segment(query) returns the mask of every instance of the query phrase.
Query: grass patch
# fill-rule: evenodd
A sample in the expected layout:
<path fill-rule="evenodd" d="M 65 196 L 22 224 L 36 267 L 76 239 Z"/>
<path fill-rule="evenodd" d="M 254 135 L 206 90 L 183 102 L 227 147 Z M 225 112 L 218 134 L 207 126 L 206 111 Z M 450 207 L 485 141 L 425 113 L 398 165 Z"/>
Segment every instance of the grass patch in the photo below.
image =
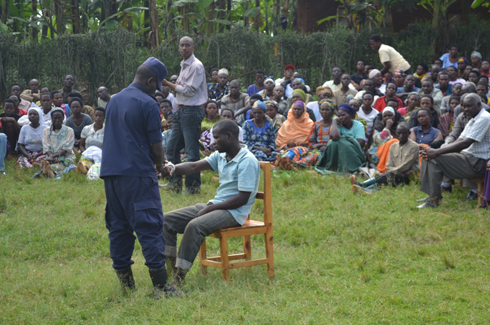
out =
<path fill-rule="evenodd" d="M 276 278 L 268 280 L 265 266 L 231 270 L 230 283 L 222 282 L 220 270 L 208 268 L 208 277 L 200 276 L 198 260 L 191 270 L 184 288 L 189 294 L 189 298 L 155 301 L 150 298 L 151 284 L 139 244 L 135 246 L 133 270 L 138 290 L 130 294 L 123 295 L 111 266 L 108 236 L 104 221 L 105 195 L 102 181 L 89 181 L 80 175 L 68 174 L 60 180 L 30 179 L 32 171 L 12 169 L 13 161 L 8 161 L 7 177 L 0 178 L 0 277 L 2 281 L 0 292 L 0 324 L 63 324 L 67 323 L 128 324 L 164 323 L 169 324 L 402 324 L 483 324 L 490 319 L 490 287 L 488 250 L 490 234 L 488 211 L 475 209 L 476 202 L 462 202 L 467 190 L 457 188 L 445 197 L 440 208 L 418 211 L 416 199 L 423 197 L 416 184 L 399 188 L 386 188 L 370 196 L 353 196 L 348 179 L 317 175 L 302 171 L 286 175 L 273 173 L 274 245 Z M 202 194 L 195 196 L 184 196 L 162 192 L 163 212 L 199 202 L 205 202 L 214 196 L 218 184 L 216 175 L 206 172 L 203 176 Z M 253 256 L 264 255 L 263 238 L 252 237 Z M 208 239 L 208 254 L 217 254 L 219 250 L 218 240 Z M 238 251 L 242 244 L 240 239 L 230 241 L 230 251 Z M 263 211 L 263 205 L 259 204 L 252 209 L 255 214 Z"/>

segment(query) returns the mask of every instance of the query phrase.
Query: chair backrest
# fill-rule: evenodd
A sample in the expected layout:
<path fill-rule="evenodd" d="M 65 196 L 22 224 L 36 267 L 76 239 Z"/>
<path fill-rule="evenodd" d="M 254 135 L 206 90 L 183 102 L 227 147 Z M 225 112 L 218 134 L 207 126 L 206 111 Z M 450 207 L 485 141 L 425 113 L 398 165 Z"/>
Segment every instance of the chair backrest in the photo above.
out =
<path fill-rule="evenodd" d="M 272 206 L 271 183 L 271 164 L 268 162 L 260 162 L 260 166 L 264 176 L 264 187 L 263 191 L 258 191 L 256 196 L 256 200 L 259 199 L 264 201 L 264 223 L 267 227 L 272 225 Z"/>

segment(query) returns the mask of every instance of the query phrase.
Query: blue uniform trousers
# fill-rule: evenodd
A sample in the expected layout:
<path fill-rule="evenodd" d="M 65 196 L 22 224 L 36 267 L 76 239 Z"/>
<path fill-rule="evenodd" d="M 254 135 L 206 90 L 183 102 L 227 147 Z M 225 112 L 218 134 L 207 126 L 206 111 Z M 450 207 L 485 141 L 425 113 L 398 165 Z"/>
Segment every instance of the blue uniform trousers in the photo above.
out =
<path fill-rule="evenodd" d="M 125 269 L 134 263 L 131 259 L 134 248 L 135 237 L 133 232 L 135 232 L 142 247 L 142 251 L 146 261 L 145 265 L 152 269 L 160 268 L 165 266 L 165 241 L 163 237 L 163 215 L 160 194 L 156 174 L 155 177 L 111 176 L 104 177 L 104 182 L 107 202 L 105 219 L 110 241 L 110 252 L 114 269 L 119 270 Z"/>

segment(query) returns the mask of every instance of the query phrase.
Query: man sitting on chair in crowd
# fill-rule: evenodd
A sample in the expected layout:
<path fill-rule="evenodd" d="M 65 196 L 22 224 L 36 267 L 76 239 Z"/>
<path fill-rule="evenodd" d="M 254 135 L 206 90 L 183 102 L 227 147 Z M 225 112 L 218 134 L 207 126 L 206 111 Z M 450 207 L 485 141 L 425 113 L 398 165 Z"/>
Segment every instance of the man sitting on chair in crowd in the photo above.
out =
<path fill-rule="evenodd" d="M 486 162 L 490 157 L 490 113 L 483 109 L 480 97 L 476 94 L 470 93 L 463 98 L 461 105 L 463 112 L 470 120 L 457 140 L 449 145 L 436 149 L 421 147 L 420 152 L 423 158 L 420 177 L 421 181 L 420 190 L 428 195 L 424 203 L 419 206 L 419 208 L 432 207 L 437 207 L 442 198 L 441 193 L 441 183 L 444 176 L 453 179 L 465 179 L 481 177 L 485 176 Z M 475 186 L 471 182 L 470 186 Z"/>
<path fill-rule="evenodd" d="M 245 146 L 241 146 L 239 140 L 239 128 L 233 120 L 222 120 L 213 126 L 213 134 L 217 151 L 204 159 L 196 162 L 187 162 L 176 165 L 171 174 L 187 175 L 206 170 L 218 171 L 220 184 L 215 198 L 207 203 L 201 203 L 165 213 L 163 236 L 165 240 L 165 252 L 168 268 L 172 268 L 175 276 L 172 283 L 178 285 L 183 282 L 186 274 L 191 268 L 205 237 L 223 228 L 236 227 L 244 224 L 251 209 L 257 193 L 260 179 L 260 167 L 259 163 L 252 153 Z M 177 252 L 177 233 L 183 234 L 180 246 Z"/>

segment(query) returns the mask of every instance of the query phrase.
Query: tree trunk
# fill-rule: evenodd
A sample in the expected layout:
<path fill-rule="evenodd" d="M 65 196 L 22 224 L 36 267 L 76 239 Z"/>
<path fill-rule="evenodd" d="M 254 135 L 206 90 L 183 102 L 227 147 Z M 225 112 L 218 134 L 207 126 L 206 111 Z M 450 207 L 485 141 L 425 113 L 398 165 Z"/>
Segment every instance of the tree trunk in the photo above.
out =
<path fill-rule="evenodd" d="M 55 11 L 56 21 L 57 32 L 58 36 L 63 35 L 65 31 L 65 26 L 63 20 L 63 9 L 61 0 L 54 0 Z"/>
<path fill-rule="evenodd" d="M 215 13 L 216 3 L 214 2 L 213 1 L 209 7 L 208 6 L 208 11 L 207 18 L 208 22 L 206 26 L 205 31 L 205 35 L 208 36 L 212 35 L 216 29 L 218 24 L 216 23 L 209 22 L 211 20 L 215 19 Z"/>
<path fill-rule="evenodd" d="M 5 24 L 6 22 L 7 21 L 9 8 L 10 0 L 4 0 L 3 2 L 1 16 L 1 22 Z"/>
<path fill-rule="evenodd" d="M 72 17 L 72 23 L 73 33 L 76 34 L 80 34 L 81 32 L 81 26 L 79 10 L 79 1 L 77 0 L 73 0 L 71 1 Z"/>
<path fill-rule="evenodd" d="M 228 30 L 231 30 L 231 24 L 232 20 L 231 18 L 232 4 L 232 0 L 227 0 L 227 20 L 230 21 L 230 24 L 226 26 L 227 31 Z"/>
<path fill-rule="evenodd" d="M 31 0 L 31 4 L 32 16 L 31 20 L 34 20 L 37 16 L 38 15 L 37 8 L 37 0 Z M 32 26 L 31 27 L 31 38 L 35 41 L 39 40 L 38 39 L 38 30 L 36 27 Z"/>
<path fill-rule="evenodd" d="M 145 29 L 149 28 L 148 29 L 147 31 L 143 32 L 143 39 L 147 40 L 148 44 L 147 45 L 148 49 L 152 47 L 151 34 L 151 30 L 152 28 L 150 20 L 150 9 L 143 11 L 143 24 L 142 28 Z M 143 6 L 147 8 L 150 8 L 150 1 L 148 0 L 143 1 Z"/>
<path fill-rule="evenodd" d="M 250 18 L 244 16 L 244 26 L 246 27 L 250 26 L 249 25 Z M 249 2 L 247 2 L 243 5 L 244 12 L 246 12 L 249 8 Z"/>
<path fill-rule="evenodd" d="M 255 29 L 258 31 L 256 32 L 260 31 L 260 21 L 261 15 L 260 11 L 259 11 L 256 16 L 254 20 Z M 256 0 L 255 2 L 255 6 L 256 8 L 259 7 L 260 9 L 260 0 Z"/>
<path fill-rule="evenodd" d="M 218 19 L 223 20 L 225 19 L 226 12 L 226 6 L 227 0 L 219 0 L 218 3 L 218 7 L 219 11 L 217 17 L 218 15 Z M 225 25 L 223 24 L 219 24 L 219 32 L 223 32 L 225 28 Z"/>
<path fill-rule="evenodd" d="M 265 30 L 268 35 L 269 35 L 269 24 L 268 20 L 269 16 L 268 17 L 269 0 L 264 0 L 264 4 L 265 20 Z"/>
<path fill-rule="evenodd" d="M 159 46 L 159 33 L 158 18 L 158 14 L 156 4 L 156 0 L 149 0 L 149 14 L 151 31 L 150 34 L 150 43 L 152 48 L 155 48 Z"/>

